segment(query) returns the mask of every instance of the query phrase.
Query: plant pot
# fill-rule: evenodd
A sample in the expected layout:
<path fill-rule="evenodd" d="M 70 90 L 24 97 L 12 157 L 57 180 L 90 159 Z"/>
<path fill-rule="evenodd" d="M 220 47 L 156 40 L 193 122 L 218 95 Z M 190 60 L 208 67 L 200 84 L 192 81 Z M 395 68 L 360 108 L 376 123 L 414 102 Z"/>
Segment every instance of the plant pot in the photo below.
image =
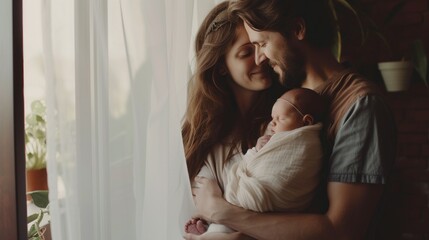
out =
<path fill-rule="evenodd" d="M 394 62 L 382 62 L 378 63 L 378 67 L 380 71 L 384 81 L 385 86 L 387 91 L 392 92 L 403 91 L 408 90 L 410 83 L 412 73 L 413 69 L 413 64 L 409 61 L 398 61 Z"/>
<path fill-rule="evenodd" d="M 26 175 L 26 191 L 29 192 L 39 190 L 48 190 L 47 175 L 46 167 L 41 169 L 31 170 L 27 170 Z M 31 200 L 31 196 L 27 195 L 27 200 Z"/>
<path fill-rule="evenodd" d="M 42 234 L 43 240 L 50 240 L 52 239 L 51 234 L 51 230 L 49 222 L 47 225 L 43 226 L 41 230 L 44 233 Z"/>

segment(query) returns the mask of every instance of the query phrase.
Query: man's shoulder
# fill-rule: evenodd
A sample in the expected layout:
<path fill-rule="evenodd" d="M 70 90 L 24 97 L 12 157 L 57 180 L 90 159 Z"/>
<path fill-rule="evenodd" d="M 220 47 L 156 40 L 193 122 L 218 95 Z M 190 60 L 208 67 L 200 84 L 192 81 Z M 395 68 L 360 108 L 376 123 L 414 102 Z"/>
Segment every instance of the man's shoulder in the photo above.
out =
<path fill-rule="evenodd" d="M 337 77 L 331 80 L 324 90 L 325 92 L 333 94 L 339 94 L 349 96 L 349 97 L 354 96 L 360 97 L 371 94 L 380 94 L 378 86 L 372 82 L 362 75 L 350 69 L 348 69 L 337 75 Z"/>
<path fill-rule="evenodd" d="M 369 81 L 361 75 L 351 70 L 345 70 L 329 81 L 321 88 L 319 92 L 326 100 L 329 104 L 329 112 L 327 120 L 326 118 L 327 133 L 328 139 L 332 142 L 341 124 L 343 118 L 350 110 L 354 106 L 362 99 L 366 99 L 367 96 L 380 96 L 382 95 L 375 84 Z M 370 100 L 375 99 L 371 97 Z"/>

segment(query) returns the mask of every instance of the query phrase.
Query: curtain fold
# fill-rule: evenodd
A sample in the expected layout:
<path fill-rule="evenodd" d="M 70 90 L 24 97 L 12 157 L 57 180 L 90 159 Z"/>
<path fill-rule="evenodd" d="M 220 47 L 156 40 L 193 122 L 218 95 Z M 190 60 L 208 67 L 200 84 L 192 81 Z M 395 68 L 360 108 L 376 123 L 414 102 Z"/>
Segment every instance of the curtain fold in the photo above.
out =
<path fill-rule="evenodd" d="M 52 235 L 54 240 L 95 239 L 156 239 L 162 240 L 181 239 L 184 224 L 194 211 L 181 138 L 181 123 L 186 105 L 186 90 L 192 64 L 188 61 L 192 56 L 193 36 L 202 18 L 216 2 L 205 0 L 108 0 L 40 0 L 42 25 L 44 70 L 47 83 L 48 173 Z"/>

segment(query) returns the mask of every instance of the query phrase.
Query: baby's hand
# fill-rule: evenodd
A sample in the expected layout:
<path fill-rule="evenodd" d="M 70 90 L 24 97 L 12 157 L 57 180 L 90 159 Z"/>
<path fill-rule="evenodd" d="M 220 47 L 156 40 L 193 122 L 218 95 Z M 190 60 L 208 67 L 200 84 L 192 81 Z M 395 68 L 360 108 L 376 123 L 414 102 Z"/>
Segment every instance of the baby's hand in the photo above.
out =
<path fill-rule="evenodd" d="M 271 136 L 272 135 L 265 135 L 263 136 L 259 138 L 258 138 L 256 146 L 256 150 L 258 151 L 270 140 Z"/>

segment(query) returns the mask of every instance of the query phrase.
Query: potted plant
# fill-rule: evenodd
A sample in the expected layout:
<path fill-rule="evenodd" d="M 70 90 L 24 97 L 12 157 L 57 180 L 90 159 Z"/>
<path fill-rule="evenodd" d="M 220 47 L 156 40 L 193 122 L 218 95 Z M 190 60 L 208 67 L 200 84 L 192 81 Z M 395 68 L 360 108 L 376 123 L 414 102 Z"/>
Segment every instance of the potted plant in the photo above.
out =
<path fill-rule="evenodd" d="M 416 40 L 411 43 L 409 54 L 408 53 L 409 57 L 404 57 L 400 60 L 387 61 L 378 63 L 378 67 L 383 78 L 385 86 L 387 91 L 392 92 L 403 91 L 408 90 L 411 81 L 411 77 L 414 69 L 418 73 L 419 79 L 420 77 L 428 88 L 427 63 L 427 58 L 425 54 L 425 50 L 423 44 L 420 40 Z"/>
<path fill-rule="evenodd" d="M 418 74 L 419 77 L 423 82 L 428 89 L 429 87 L 429 81 L 428 62 L 425 49 L 421 40 L 417 40 L 413 42 L 411 50 L 412 54 L 412 59 L 414 66 L 415 69 Z"/>
<path fill-rule="evenodd" d="M 336 24 L 336 31 L 335 35 L 336 35 L 335 43 L 333 47 L 332 51 L 336 57 L 339 62 L 341 61 L 343 45 L 341 24 L 342 20 L 338 14 L 337 7 L 342 7 L 348 10 L 349 10 L 349 12 L 353 14 L 357 22 L 361 36 L 362 42 L 363 43 L 365 36 L 364 28 L 361 19 L 360 13 L 356 7 L 349 2 L 349 0 L 329 0 L 329 5 Z"/>
<path fill-rule="evenodd" d="M 402 0 L 393 6 L 384 19 L 380 28 L 365 11 L 358 1 L 348 0 L 330 0 L 331 10 L 337 23 L 337 40 L 333 50 L 339 60 L 341 59 L 342 49 L 342 39 L 340 26 L 342 20 L 337 15 L 336 7 L 341 6 L 349 10 L 355 16 L 361 37 L 361 45 L 363 46 L 369 38 L 371 36 L 375 36 L 384 44 L 384 50 L 386 50 L 391 61 L 379 62 L 378 67 L 383 78 L 387 91 L 402 91 L 408 89 L 410 80 L 413 72 L 413 68 L 415 69 L 427 87 L 428 85 L 427 60 L 422 42 L 418 40 L 411 42 L 410 51 L 395 59 L 393 52 L 387 39 L 383 31 L 401 10 L 406 3 L 406 0 Z"/>
<path fill-rule="evenodd" d="M 46 159 L 46 111 L 45 104 L 40 100 L 36 100 L 31 103 L 31 112 L 26 116 L 25 123 L 25 137 L 27 184 L 27 192 L 38 190 L 48 190 L 47 182 Z M 30 195 L 26 198 L 30 201 Z"/>
<path fill-rule="evenodd" d="M 401 10 L 406 3 L 406 0 L 403 0 L 399 2 L 389 11 L 380 28 L 379 28 L 374 24 L 375 33 L 382 41 L 388 53 L 389 60 L 379 62 L 378 67 L 384 82 L 387 91 L 392 92 L 404 91 L 409 89 L 411 78 L 414 68 L 427 87 L 427 60 L 424 47 L 422 41 L 418 39 L 411 41 L 408 48 L 404 53 L 400 53 L 395 57 L 389 41 L 384 37 L 383 30 Z"/>
<path fill-rule="evenodd" d="M 34 205 L 38 208 L 37 212 L 27 217 L 27 222 L 29 226 L 27 233 L 28 240 L 47 240 L 51 239 L 49 219 L 49 204 L 48 191 L 44 190 L 42 191 L 36 191 L 26 193 L 30 195 L 33 200 Z"/>

